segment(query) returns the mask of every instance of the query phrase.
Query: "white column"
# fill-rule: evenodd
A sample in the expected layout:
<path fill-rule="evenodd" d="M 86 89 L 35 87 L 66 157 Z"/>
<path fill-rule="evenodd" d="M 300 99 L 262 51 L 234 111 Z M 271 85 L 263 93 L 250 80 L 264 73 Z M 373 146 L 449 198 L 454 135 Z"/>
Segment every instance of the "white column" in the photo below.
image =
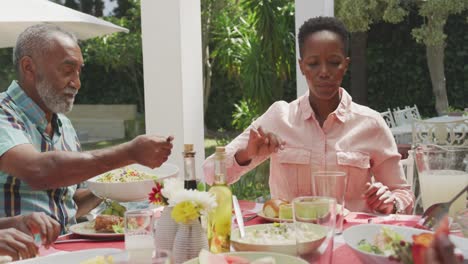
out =
<path fill-rule="evenodd" d="M 205 157 L 204 146 L 203 95 L 202 78 L 201 23 L 200 0 L 141 0 L 141 7 L 145 103 L 145 110 L 146 132 L 162 135 L 175 135 L 173 152 L 168 162 L 176 164 L 180 169 L 180 175 L 183 175 L 183 160 L 182 154 L 184 142 L 194 144 L 196 153 L 196 172 L 198 176 L 202 176 L 201 165 Z"/>
<path fill-rule="evenodd" d="M 295 24 L 296 36 L 298 35 L 299 29 L 302 24 L 310 18 L 320 16 L 334 16 L 334 0 L 295 0 Z M 297 89 L 297 95 L 300 96 L 304 94 L 308 89 L 308 87 L 304 77 L 302 75 L 299 65 L 298 60 L 300 57 L 298 42 L 297 36 L 296 39 L 296 67 Z"/>

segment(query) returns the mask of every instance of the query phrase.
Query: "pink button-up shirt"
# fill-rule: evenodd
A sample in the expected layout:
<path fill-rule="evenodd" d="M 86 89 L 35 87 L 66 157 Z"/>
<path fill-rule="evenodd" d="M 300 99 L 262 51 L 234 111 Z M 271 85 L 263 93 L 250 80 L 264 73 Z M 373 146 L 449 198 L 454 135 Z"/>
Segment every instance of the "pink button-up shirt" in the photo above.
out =
<path fill-rule="evenodd" d="M 406 182 L 403 170 L 399 162 L 401 157 L 397 150 L 396 144 L 390 130 L 378 112 L 352 102 L 352 98 L 344 89 L 340 88 L 341 101 L 336 110 L 328 116 L 321 128 L 308 101 L 308 93 L 290 103 L 282 101 L 275 102 L 265 113 L 251 124 L 245 131 L 226 146 L 227 158 L 227 180 L 229 184 L 236 182 L 242 175 L 251 170 L 270 157 L 270 172 L 269 185 L 272 198 L 279 198 L 290 200 L 298 196 L 313 195 L 312 188 L 312 172 L 330 169 L 343 171 L 347 173 L 347 187 L 345 195 L 345 203 L 347 208 L 353 211 L 371 211 L 362 196 L 366 189 L 366 183 L 371 181 L 371 177 L 387 186 L 396 196 L 401 208 L 410 213 L 414 203 L 414 196 Z M 272 132 L 286 142 L 284 149 L 267 156 L 259 156 L 255 158 L 246 166 L 240 166 L 236 161 L 234 155 L 238 150 L 246 147 L 249 136 L 249 129 L 261 127 L 267 132 Z M 211 155 L 203 164 L 206 182 L 212 184 L 214 177 L 214 159 Z"/>

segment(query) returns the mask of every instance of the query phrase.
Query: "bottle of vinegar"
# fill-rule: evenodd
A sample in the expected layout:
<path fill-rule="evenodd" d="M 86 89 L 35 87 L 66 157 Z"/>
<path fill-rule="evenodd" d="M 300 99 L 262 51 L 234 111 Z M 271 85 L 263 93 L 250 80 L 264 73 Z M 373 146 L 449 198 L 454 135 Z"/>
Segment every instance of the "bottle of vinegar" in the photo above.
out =
<path fill-rule="evenodd" d="M 208 190 L 215 195 L 217 203 L 216 209 L 211 212 L 208 217 L 208 224 L 207 228 L 208 236 L 209 250 L 213 253 L 230 252 L 230 246 L 231 223 L 232 215 L 232 193 L 226 182 L 226 163 L 225 165 L 226 156 L 225 147 L 217 147 L 215 154 L 215 172 L 214 185 Z"/>
<path fill-rule="evenodd" d="M 193 144 L 184 144 L 184 153 L 183 151 L 184 159 L 184 188 L 187 189 L 197 189 L 197 182 L 195 172 L 195 154 L 193 146 Z"/>

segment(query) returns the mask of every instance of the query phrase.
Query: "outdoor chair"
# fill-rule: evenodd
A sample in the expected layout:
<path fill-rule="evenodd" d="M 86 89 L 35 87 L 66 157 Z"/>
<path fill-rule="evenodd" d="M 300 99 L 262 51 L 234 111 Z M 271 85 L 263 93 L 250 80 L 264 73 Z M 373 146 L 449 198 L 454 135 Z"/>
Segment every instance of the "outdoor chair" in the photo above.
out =
<path fill-rule="evenodd" d="M 416 106 L 412 107 L 406 107 L 403 109 L 394 109 L 393 114 L 395 121 L 395 122 L 397 126 L 401 126 L 406 124 L 410 124 L 415 120 L 419 120 L 421 119 L 419 113 L 419 112 Z"/>
<path fill-rule="evenodd" d="M 400 164 L 402 165 L 404 173 L 405 173 L 406 180 L 415 196 L 415 201 L 413 209 L 413 214 L 416 214 L 418 208 L 422 208 L 421 200 L 420 191 L 416 189 L 417 183 L 417 177 L 415 177 L 415 170 L 414 153 L 413 149 L 408 151 L 408 156 L 406 159 L 402 159 L 400 160 Z"/>
<path fill-rule="evenodd" d="M 390 109 L 388 107 L 387 111 L 383 112 L 380 113 L 382 117 L 390 128 L 392 128 L 396 126 L 395 122 Z"/>
<path fill-rule="evenodd" d="M 468 120 L 464 120 L 445 122 L 431 122 L 420 120 L 415 120 L 412 125 L 412 138 L 413 146 L 417 146 L 423 144 L 432 144 L 442 146 L 468 146 L 468 140 L 467 142 L 468 132 Z"/>
<path fill-rule="evenodd" d="M 405 109 L 410 109 L 410 113 L 413 119 L 420 120 L 421 120 L 421 118 L 417 105 L 412 106 L 414 107 L 405 106 Z"/>

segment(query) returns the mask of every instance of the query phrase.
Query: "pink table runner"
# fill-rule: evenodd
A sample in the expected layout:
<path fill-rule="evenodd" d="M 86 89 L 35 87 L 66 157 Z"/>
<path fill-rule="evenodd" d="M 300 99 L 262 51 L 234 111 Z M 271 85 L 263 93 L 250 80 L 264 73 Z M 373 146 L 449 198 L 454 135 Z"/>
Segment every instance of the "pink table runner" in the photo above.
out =
<path fill-rule="evenodd" d="M 419 220 L 420 216 L 410 215 L 400 215 L 378 216 L 355 212 L 352 212 L 345 217 L 344 229 L 348 228 L 355 225 L 369 223 L 370 220 L 373 224 L 374 223 L 409 226 L 413 226 Z M 54 247 L 47 250 L 41 247 L 40 254 L 42 257 L 59 251 L 73 251 L 98 248 L 110 248 L 125 249 L 124 241 L 93 241 L 89 242 L 81 242 L 57 244 Z M 335 239 L 335 245 L 333 259 L 333 263 L 362 264 L 361 260 L 355 255 L 351 248 L 346 245 L 339 239 Z M 254 202 L 246 201 L 240 201 L 240 206 L 244 216 L 253 214 L 260 209 L 259 205 Z M 256 217 L 245 223 L 246 226 L 258 224 L 269 223 L 260 217 Z M 72 234 L 71 234 L 60 238 L 63 239 L 85 238 Z"/>

